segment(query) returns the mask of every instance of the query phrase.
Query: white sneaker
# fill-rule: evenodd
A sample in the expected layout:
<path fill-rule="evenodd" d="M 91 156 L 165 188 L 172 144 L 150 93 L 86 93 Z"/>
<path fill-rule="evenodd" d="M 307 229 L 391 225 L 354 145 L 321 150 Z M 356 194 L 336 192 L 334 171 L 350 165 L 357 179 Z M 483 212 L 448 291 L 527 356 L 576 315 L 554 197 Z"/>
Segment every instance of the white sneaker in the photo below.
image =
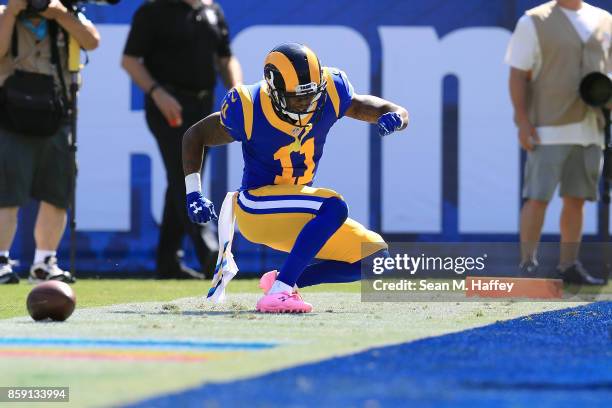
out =
<path fill-rule="evenodd" d="M 14 284 L 19 283 L 19 278 L 17 274 L 13 271 L 12 266 L 16 263 L 5 256 L 0 256 L 0 284 Z"/>
<path fill-rule="evenodd" d="M 57 258 L 54 256 L 47 256 L 43 262 L 33 264 L 30 269 L 30 275 L 28 279 L 30 283 L 39 283 L 44 281 L 55 280 L 61 281 L 67 283 L 72 283 L 76 282 L 75 278 L 70 273 L 59 268 L 57 264 Z"/>

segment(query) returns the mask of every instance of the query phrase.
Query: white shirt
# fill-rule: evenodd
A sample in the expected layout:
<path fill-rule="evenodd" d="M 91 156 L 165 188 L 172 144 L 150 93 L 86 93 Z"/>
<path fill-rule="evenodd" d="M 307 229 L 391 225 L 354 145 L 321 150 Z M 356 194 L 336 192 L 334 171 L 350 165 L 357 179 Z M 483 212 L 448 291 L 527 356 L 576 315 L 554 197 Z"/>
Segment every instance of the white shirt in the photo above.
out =
<path fill-rule="evenodd" d="M 537 77 L 541 69 L 542 59 L 541 51 L 534 23 L 530 16 L 524 15 L 519 20 L 510 41 L 505 58 L 505 62 L 512 67 L 525 71 L 531 71 L 533 80 Z M 587 145 L 596 144 L 603 145 L 603 132 L 598 128 L 596 114 L 590 110 L 582 122 L 559 126 L 545 126 L 536 128 L 542 144 L 572 144 Z M 582 7 L 578 10 L 561 9 L 573 25 L 583 42 L 587 42 L 602 19 L 609 15 L 606 11 L 583 2 Z M 606 37 L 604 46 L 607 50 L 610 46 L 610 38 Z M 612 58 L 608 58 L 608 71 L 612 71 Z"/>

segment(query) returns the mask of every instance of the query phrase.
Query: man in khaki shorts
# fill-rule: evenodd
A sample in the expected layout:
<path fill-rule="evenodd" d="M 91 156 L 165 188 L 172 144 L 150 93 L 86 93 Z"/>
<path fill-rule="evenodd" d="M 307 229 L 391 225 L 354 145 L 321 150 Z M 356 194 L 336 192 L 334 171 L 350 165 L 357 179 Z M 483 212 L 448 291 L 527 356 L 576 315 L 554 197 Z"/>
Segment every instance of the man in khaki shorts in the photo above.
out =
<path fill-rule="evenodd" d="M 603 120 L 601 113 L 587 106 L 580 98 L 578 90 L 581 79 L 587 74 L 594 71 L 605 73 L 611 71 L 610 38 L 612 31 L 612 18 L 608 12 L 578 0 L 558 0 L 549 2 L 530 10 L 519 20 L 510 42 L 505 61 L 511 66 L 510 90 L 521 147 L 528 152 L 525 168 L 523 196 L 526 200 L 521 212 L 520 229 L 522 252 L 521 271 L 528 276 L 533 276 L 538 267 L 537 250 L 547 206 L 558 185 L 563 204 L 560 222 L 561 254 L 558 269 L 565 282 L 596 285 L 605 284 L 604 280 L 590 275 L 577 259 L 582 235 L 584 201 L 597 201 L 598 184 L 602 166 Z"/>
<path fill-rule="evenodd" d="M 70 11 L 58 0 L 51 0 L 45 10 L 34 10 L 27 0 L 9 0 L 7 6 L 0 6 L 0 85 L 3 89 L 3 98 L 0 108 L 0 284 L 19 283 L 19 278 L 12 268 L 9 252 L 16 231 L 18 209 L 31 198 L 40 202 L 34 232 L 36 247 L 34 261 L 30 269 L 29 280 L 33 283 L 49 280 L 57 280 L 71 283 L 75 281 L 70 273 L 60 269 L 57 263 L 56 252 L 66 224 L 66 210 L 69 205 L 72 192 L 72 156 L 69 149 L 69 127 L 67 115 L 59 109 L 52 125 L 44 131 L 23 131 L 29 127 L 33 128 L 46 121 L 23 114 L 24 103 L 12 103 L 8 95 L 15 95 L 15 86 L 12 93 L 5 91 L 20 78 L 26 78 L 32 84 L 35 77 L 40 91 L 41 78 L 45 78 L 46 88 L 55 88 L 57 94 L 65 98 L 66 84 L 71 84 L 67 66 L 67 53 L 68 35 L 72 36 L 83 49 L 95 49 L 99 42 L 99 35 L 95 27 L 81 14 Z M 46 101 L 45 106 L 51 105 L 51 99 L 39 98 Z M 15 111 L 21 112 L 17 121 Z M 23 99 L 37 101 L 33 97 Z"/>

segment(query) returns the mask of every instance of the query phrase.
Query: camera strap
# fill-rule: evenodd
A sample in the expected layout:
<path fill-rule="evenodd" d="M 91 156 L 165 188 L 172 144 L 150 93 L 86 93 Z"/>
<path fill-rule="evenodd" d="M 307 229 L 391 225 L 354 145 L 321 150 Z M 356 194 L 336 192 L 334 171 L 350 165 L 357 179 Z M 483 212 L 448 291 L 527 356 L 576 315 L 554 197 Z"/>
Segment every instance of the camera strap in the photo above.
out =
<path fill-rule="evenodd" d="M 68 106 L 68 92 L 66 84 L 64 74 L 63 76 L 61 61 L 58 44 L 58 37 L 59 25 L 54 21 L 50 21 L 49 32 L 51 47 L 51 63 L 56 67 L 56 71 L 59 79 L 62 90 L 62 95 L 64 102 L 64 106 Z M 65 43 L 67 48 L 68 35 L 65 30 L 62 29 Z"/>

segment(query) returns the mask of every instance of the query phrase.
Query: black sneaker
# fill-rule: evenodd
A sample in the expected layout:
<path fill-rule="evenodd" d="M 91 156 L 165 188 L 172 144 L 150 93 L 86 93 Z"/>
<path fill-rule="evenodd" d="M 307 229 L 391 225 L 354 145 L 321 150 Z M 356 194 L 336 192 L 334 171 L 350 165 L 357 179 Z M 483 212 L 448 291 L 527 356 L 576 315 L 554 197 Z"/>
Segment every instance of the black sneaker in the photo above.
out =
<path fill-rule="evenodd" d="M 179 280 L 194 279 L 202 280 L 207 278 L 204 274 L 189 267 L 181 262 L 182 263 L 175 264 L 171 266 L 166 265 L 164 266 L 158 266 L 157 270 L 156 279 L 161 280 L 175 279 Z"/>
<path fill-rule="evenodd" d="M 12 266 L 15 265 L 15 262 L 4 256 L 0 256 L 0 284 L 16 284 L 20 282 L 18 275 L 13 271 Z"/>
<path fill-rule="evenodd" d="M 182 262 L 179 263 L 179 268 L 175 275 L 174 279 L 197 279 L 202 280 L 206 278 L 205 274 L 204 274 L 189 267 Z"/>
<path fill-rule="evenodd" d="M 537 276 L 537 271 L 539 267 L 539 263 L 535 260 L 528 260 L 524 262 L 523 262 L 519 265 L 520 273 L 520 277 L 531 278 L 533 278 Z"/>
<path fill-rule="evenodd" d="M 73 283 L 77 281 L 68 271 L 64 271 L 57 266 L 57 258 L 54 256 L 47 256 L 44 261 L 33 265 L 30 269 L 30 275 L 28 279 L 30 283 L 39 283 L 45 281 L 56 280 L 68 283 Z"/>
<path fill-rule="evenodd" d="M 573 284 L 596 285 L 605 285 L 606 281 L 605 279 L 593 276 L 584 268 L 580 261 L 576 261 L 575 263 L 568 267 L 562 270 L 558 268 L 561 277 L 565 283 Z"/>
<path fill-rule="evenodd" d="M 156 278 L 161 280 L 168 279 L 186 280 L 187 279 L 196 279 L 201 280 L 206 278 L 205 274 L 195 270 L 186 265 L 183 260 L 184 256 L 184 252 L 180 249 L 172 261 L 158 263 Z"/>

